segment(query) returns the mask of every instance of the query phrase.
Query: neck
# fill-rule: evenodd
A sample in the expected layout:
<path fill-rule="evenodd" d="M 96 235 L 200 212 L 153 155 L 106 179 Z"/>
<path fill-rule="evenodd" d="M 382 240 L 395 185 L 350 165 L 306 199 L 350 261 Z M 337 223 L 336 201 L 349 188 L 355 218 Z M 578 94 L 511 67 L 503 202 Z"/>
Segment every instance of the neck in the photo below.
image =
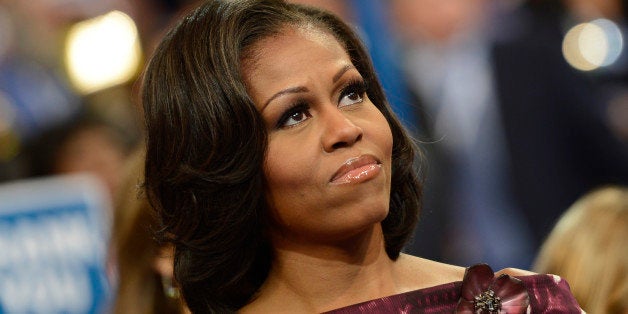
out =
<path fill-rule="evenodd" d="M 290 300 L 304 309 L 320 312 L 396 293 L 397 289 L 394 278 L 394 263 L 385 252 L 383 234 L 381 227 L 378 223 L 374 228 L 352 237 L 341 243 L 327 244 L 311 244 L 305 245 L 301 242 L 295 243 L 289 239 L 281 238 L 274 241 L 275 255 L 273 267 L 265 284 L 260 292 L 284 296 L 282 300 Z"/>

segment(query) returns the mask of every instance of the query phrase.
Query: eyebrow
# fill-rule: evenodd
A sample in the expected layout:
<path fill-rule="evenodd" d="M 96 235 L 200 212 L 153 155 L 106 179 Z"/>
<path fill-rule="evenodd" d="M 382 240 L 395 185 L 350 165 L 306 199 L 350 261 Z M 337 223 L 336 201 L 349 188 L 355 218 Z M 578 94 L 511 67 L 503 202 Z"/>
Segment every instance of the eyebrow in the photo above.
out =
<path fill-rule="evenodd" d="M 282 90 L 276 93 L 269 98 L 264 104 L 261 110 L 267 107 L 270 102 L 279 97 L 286 94 L 299 93 L 307 92 L 310 90 L 306 87 L 302 86 L 296 86 L 298 87 L 293 87 Z M 342 77 L 344 73 L 350 70 L 356 68 L 351 64 L 347 64 L 340 69 L 332 78 L 332 82 L 335 83 Z"/>
<path fill-rule="evenodd" d="M 286 94 L 307 92 L 309 91 L 306 87 L 300 86 L 296 87 L 294 87 L 288 88 L 278 92 L 272 96 L 267 100 L 262 108 L 262 110 L 267 107 L 270 102 L 275 99 L 281 96 Z"/>
<path fill-rule="evenodd" d="M 341 78 L 343 74 L 349 70 L 354 69 L 356 68 L 351 64 L 347 64 L 337 72 L 332 79 L 333 83 L 335 83 Z"/>

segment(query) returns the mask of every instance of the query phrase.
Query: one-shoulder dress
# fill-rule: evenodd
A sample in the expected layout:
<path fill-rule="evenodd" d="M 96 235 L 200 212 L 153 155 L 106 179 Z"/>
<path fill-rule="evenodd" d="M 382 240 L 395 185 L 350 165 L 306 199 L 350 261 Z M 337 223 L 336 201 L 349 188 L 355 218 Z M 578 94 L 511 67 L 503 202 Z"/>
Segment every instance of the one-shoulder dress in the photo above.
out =
<path fill-rule="evenodd" d="M 356 304 L 326 312 L 336 314 L 375 313 L 510 313 L 584 313 L 571 292 L 568 283 L 558 276 L 544 274 L 512 277 L 507 275 L 495 277 L 490 267 L 484 264 L 478 264 L 467 269 L 464 280 L 389 296 Z"/>

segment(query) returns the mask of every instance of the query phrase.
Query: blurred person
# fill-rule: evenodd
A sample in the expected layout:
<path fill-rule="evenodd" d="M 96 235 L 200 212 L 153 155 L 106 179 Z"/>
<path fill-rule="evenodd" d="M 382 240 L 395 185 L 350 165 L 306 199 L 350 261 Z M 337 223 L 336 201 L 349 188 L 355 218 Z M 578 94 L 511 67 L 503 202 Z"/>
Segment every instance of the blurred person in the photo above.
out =
<path fill-rule="evenodd" d="M 52 38 L 32 38 L 36 36 L 33 25 L 41 22 L 31 16 L 24 18 L 20 15 L 20 3 L 27 3 L 22 1 L 0 1 L 0 181 L 7 181 L 22 178 L 25 174 L 23 163 L 18 156 L 24 144 L 43 130 L 72 117 L 79 109 L 78 97 L 72 91 L 62 75 L 57 70 L 56 65 L 51 64 L 47 54 L 54 49 L 43 44 Z M 36 42 L 41 46 L 33 47 L 28 45 L 32 42 Z M 41 49 L 45 46 L 50 49 Z"/>
<path fill-rule="evenodd" d="M 337 313 L 431 311 L 475 312 L 500 308 L 511 313 L 539 312 L 547 310 L 580 311 L 563 280 L 513 269 L 495 273 L 485 263 L 467 269 L 400 253 L 410 235 L 420 210 L 422 183 L 417 172 L 417 148 L 389 106 L 367 52 L 350 26 L 325 11 L 275 0 L 206 1 L 179 21 L 163 39 L 149 63 L 142 81 L 142 101 L 147 128 L 145 191 L 160 220 L 159 236 L 175 245 L 174 272 L 188 307 L 195 313 L 275 313 L 280 312 L 303 313 L 330 311 Z"/>
<path fill-rule="evenodd" d="M 416 96 L 416 113 L 421 119 L 419 137 L 424 140 L 430 167 L 428 171 L 425 201 L 426 213 L 407 251 L 461 263 L 485 260 L 497 265 L 515 265 L 526 268 L 530 266 L 536 250 L 562 211 L 578 197 L 595 186 L 607 183 L 628 183 L 628 152 L 611 130 L 601 109 L 606 99 L 586 77 L 569 67 L 563 58 L 560 45 L 555 45 L 556 33 L 526 7 L 513 6 L 514 2 L 483 0 L 461 1 L 395 0 L 390 2 L 391 19 L 403 52 L 404 71 L 410 87 Z"/>
<path fill-rule="evenodd" d="M 135 0 L 130 2 L 129 14 L 134 20 L 138 28 L 142 44 L 144 55 L 150 56 L 156 45 L 163 36 L 165 30 L 177 15 L 187 10 L 185 9 L 203 0 Z"/>
<path fill-rule="evenodd" d="M 116 0 L 104 0 L 92 2 L 84 1 L 49 1 L 45 0 L 15 1 L 0 1 L 0 93 L 14 111 L 14 127 L 20 138 L 26 141 L 35 136 L 42 130 L 70 119 L 82 109 L 80 96 L 71 86 L 66 73 L 63 71 L 65 35 L 69 26 L 78 20 L 104 13 L 114 8 L 113 2 L 123 2 Z"/>
<path fill-rule="evenodd" d="M 145 156 L 144 151 L 140 149 L 131 155 L 123 168 L 125 174 L 115 201 L 115 208 L 109 261 L 115 273 L 115 281 L 117 285 L 113 307 L 113 313 L 143 313 L 148 314 L 185 313 L 189 312 L 180 297 L 180 293 L 173 276 L 174 248 L 169 244 L 160 244 L 153 236 L 153 232 L 157 225 L 157 220 L 145 196 L 141 191 L 141 186 Z"/>
<path fill-rule="evenodd" d="M 618 21 L 624 19 L 624 13 L 626 9 L 623 0 L 561 0 L 561 1 L 576 19 L 582 21 L 588 21 L 599 18 L 606 18 Z M 539 0 L 533 0 L 534 2 Z"/>
<path fill-rule="evenodd" d="M 33 177 L 67 173 L 88 172 L 93 174 L 105 184 L 111 197 L 116 194 L 122 177 L 122 167 L 130 151 L 137 139 L 134 134 L 121 129 L 96 114 L 85 112 L 75 119 L 48 129 L 35 138 L 28 142 L 21 157 L 26 160 L 27 176 Z"/>
<path fill-rule="evenodd" d="M 567 280 L 576 298 L 583 309 L 589 313 L 624 314 L 628 312 L 628 265 L 628 187 L 611 186 L 597 189 L 588 193 L 574 203 L 561 217 L 544 243 L 535 261 L 534 270 L 558 275 Z"/>
<path fill-rule="evenodd" d="M 628 34 L 628 25 L 625 20 L 628 15 L 628 7 L 623 0 L 526 0 L 524 6 L 526 24 L 533 24 L 536 34 L 544 34 L 545 45 L 559 47 L 566 42 L 567 35 L 579 25 L 596 23 L 601 32 L 596 35 L 596 49 L 605 56 L 602 64 L 598 66 L 582 61 L 576 61 L 577 65 L 586 67 L 579 71 L 580 75 L 585 76 L 600 89 L 605 100 L 597 106 L 611 129 L 627 148 L 628 146 L 628 83 L 628 50 L 623 40 Z M 581 55 L 592 52 L 581 50 L 592 42 L 585 40 L 578 48 L 572 47 L 570 51 L 570 56 Z"/>
<path fill-rule="evenodd" d="M 10 180 L 28 176 L 28 172 L 21 157 L 21 150 L 43 132 L 74 119 L 85 109 L 81 96 L 71 85 L 64 67 L 67 33 L 73 23 L 117 9 L 122 10 L 128 7 L 126 0 L 111 0 L 89 1 L 76 0 L 64 1 L 35 0 L 31 1 L 11 1 L 0 1 L 0 172 L 0 180 Z M 107 102 L 107 110 L 119 108 L 118 103 Z"/>

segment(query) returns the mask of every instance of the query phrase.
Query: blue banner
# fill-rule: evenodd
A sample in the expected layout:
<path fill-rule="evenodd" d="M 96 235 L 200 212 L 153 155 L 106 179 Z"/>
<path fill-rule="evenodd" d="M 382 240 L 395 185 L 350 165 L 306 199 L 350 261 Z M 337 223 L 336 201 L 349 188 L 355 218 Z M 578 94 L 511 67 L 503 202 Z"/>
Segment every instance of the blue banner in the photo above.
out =
<path fill-rule="evenodd" d="M 0 185 L 0 313 L 105 313 L 109 297 L 109 287 L 106 268 L 106 256 L 110 222 L 110 207 L 104 191 L 97 180 L 86 175 L 73 175 L 21 181 Z"/>

